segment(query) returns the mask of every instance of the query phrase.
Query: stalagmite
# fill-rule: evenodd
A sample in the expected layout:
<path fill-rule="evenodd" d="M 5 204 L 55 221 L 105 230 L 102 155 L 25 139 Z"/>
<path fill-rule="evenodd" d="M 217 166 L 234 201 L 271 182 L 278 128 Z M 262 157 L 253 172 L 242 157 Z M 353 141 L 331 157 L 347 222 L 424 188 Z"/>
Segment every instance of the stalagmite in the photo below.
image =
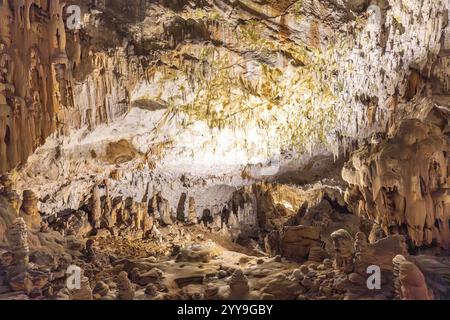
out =
<path fill-rule="evenodd" d="M 17 218 L 10 227 L 8 231 L 8 239 L 10 246 L 10 250 L 13 255 L 13 260 L 10 268 L 9 275 L 10 278 L 21 273 L 26 271 L 28 267 L 29 259 L 29 247 L 28 242 L 27 227 L 25 222 L 23 218 Z"/>
<path fill-rule="evenodd" d="M 450 299 L 450 111 L 450 0 L 341 0 L 337 1 L 189 0 L 134 1 L 114 0 L 0 0 L 0 300 L 182 300 L 275 300 L 333 300 Z M 178 313 L 182 317 L 203 309 L 186 306 Z"/>
<path fill-rule="evenodd" d="M 248 295 L 250 289 L 249 286 L 247 277 L 246 277 L 241 269 L 237 269 L 232 275 L 229 281 L 229 284 L 231 292 L 232 299 L 241 299 Z"/>
<path fill-rule="evenodd" d="M 21 209 L 25 214 L 24 218 L 30 228 L 37 229 L 41 227 L 41 217 L 38 210 L 38 199 L 32 190 L 25 190 L 23 193 L 23 198 L 22 202 Z"/>
<path fill-rule="evenodd" d="M 189 202 L 188 215 L 187 220 L 189 224 L 197 224 L 198 222 L 198 218 L 196 210 L 196 205 L 194 197 L 189 197 Z"/>
<path fill-rule="evenodd" d="M 102 215 L 102 209 L 101 204 L 100 193 L 98 184 L 95 184 L 95 185 L 92 190 L 91 208 L 91 212 L 90 219 L 92 226 L 94 229 L 98 229 L 100 226 Z"/>
<path fill-rule="evenodd" d="M 341 229 L 336 231 L 331 234 L 331 238 L 333 239 L 335 254 L 335 262 L 334 264 L 335 268 L 343 271 L 349 273 L 353 270 L 354 243 L 352 236 L 345 230 Z"/>
<path fill-rule="evenodd" d="M 112 199 L 111 198 L 109 188 L 110 190 L 110 184 L 108 179 L 105 179 L 104 183 L 105 187 L 105 194 L 103 203 L 102 208 L 101 225 L 102 227 L 111 228 L 116 224 L 116 216 L 115 214 L 113 215 Z"/>
<path fill-rule="evenodd" d="M 394 267 L 396 271 L 396 284 L 395 286 L 400 299 L 407 300 L 431 300 L 434 298 L 430 294 L 429 290 L 425 281 L 425 277 L 420 270 L 415 264 L 411 262 L 406 260 L 404 256 L 398 255 L 393 259 Z"/>
<path fill-rule="evenodd" d="M 128 274 L 123 271 L 118 275 L 117 280 L 118 294 L 117 299 L 120 300 L 133 300 L 135 296 L 135 292 L 129 279 L 128 278 Z"/>
<path fill-rule="evenodd" d="M 93 300 L 93 296 L 92 291 L 89 280 L 87 277 L 83 276 L 81 280 L 81 284 L 80 289 L 76 289 L 71 292 L 71 300 Z"/>
<path fill-rule="evenodd" d="M 177 208 L 177 220 L 181 222 L 185 222 L 186 217 L 185 214 L 185 204 L 187 196 L 186 193 L 182 193 L 179 200 Z"/>

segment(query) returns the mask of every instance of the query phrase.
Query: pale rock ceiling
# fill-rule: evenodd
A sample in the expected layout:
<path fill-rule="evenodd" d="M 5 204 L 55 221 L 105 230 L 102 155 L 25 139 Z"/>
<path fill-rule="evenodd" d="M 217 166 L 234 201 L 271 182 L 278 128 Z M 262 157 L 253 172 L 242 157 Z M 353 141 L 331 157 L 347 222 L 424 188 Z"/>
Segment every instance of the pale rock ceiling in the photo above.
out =
<path fill-rule="evenodd" d="M 83 27 L 78 33 L 65 29 L 66 43 L 51 43 L 50 47 L 59 58 L 52 62 L 57 68 L 42 72 L 47 76 L 62 66 L 62 70 L 48 86 L 47 96 L 54 97 L 44 103 L 42 93 L 36 104 L 45 106 L 45 115 L 40 118 L 25 111 L 19 118 L 31 117 L 39 128 L 30 128 L 23 122 L 9 123 L 2 106 L 0 127 L 7 124 L 19 150 L 14 150 L 2 141 L 2 171 L 8 170 L 25 161 L 35 148 L 41 146 L 15 176 L 20 186 L 34 186 L 41 196 L 58 193 L 58 197 L 47 202 L 49 207 L 77 206 L 93 178 L 122 172 L 122 177 L 116 181 L 116 192 L 142 196 L 149 182 L 170 189 L 176 197 L 187 183 L 171 183 L 186 174 L 194 185 L 199 178 L 206 188 L 224 184 L 237 185 L 246 183 L 241 172 L 256 179 L 266 172 L 274 173 L 269 162 L 281 161 L 283 171 L 304 163 L 312 156 L 331 154 L 337 156 L 355 145 L 355 141 L 385 130 L 393 120 L 405 116 L 403 111 L 435 103 L 446 104 L 448 59 L 438 57 L 446 40 L 449 2 L 432 0 L 416 1 L 248 1 L 205 0 L 191 1 L 121 1 L 111 0 L 106 7 L 88 10 L 88 1 L 80 1 L 84 15 Z M 14 36 L 6 51 L 22 47 L 25 39 L 26 51 L 43 43 L 32 28 L 21 35 L 20 26 L 14 25 L 10 33 Z M 15 87 L 15 95 L 27 101 L 34 95 L 17 84 L 23 79 L 17 77 L 9 82 Z M 47 1 L 29 1 L 32 19 L 37 20 Z M 381 24 L 375 23 L 368 5 L 379 5 Z M 30 61 L 16 57 L 15 70 L 27 70 Z M 424 80 L 430 78 L 439 84 L 440 92 L 430 92 Z M 55 25 L 43 18 L 40 27 L 51 35 Z M 5 5 L 1 10 L 2 17 L 14 16 L 14 6 L 8 14 Z M 37 54 L 44 63 L 45 50 Z"/>

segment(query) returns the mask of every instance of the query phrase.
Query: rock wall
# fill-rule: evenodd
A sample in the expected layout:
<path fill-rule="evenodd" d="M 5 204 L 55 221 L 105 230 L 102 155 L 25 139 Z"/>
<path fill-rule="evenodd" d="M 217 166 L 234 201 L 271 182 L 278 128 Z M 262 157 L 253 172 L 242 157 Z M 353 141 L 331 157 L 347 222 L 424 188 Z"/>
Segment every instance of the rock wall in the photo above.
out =
<path fill-rule="evenodd" d="M 406 234 L 411 245 L 419 247 L 437 244 L 448 249 L 450 245 L 448 195 L 449 142 L 448 137 L 449 75 L 448 71 L 449 61 L 449 46 L 448 9 L 443 11 L 442 21 L 443 31 L 429 39 L 436 45 L 432 51 L 435 58 L 417 61 L 410 65 L 407 74 L 395 89 L 395 95 L 385 101 L 392 101 L 391 118 L 385 122 L 385 127 L 382 134 L 374 135 L 360 146 L 351 156 L 343 171 L 343 177 L 350 185 L 346 193 L 346 201 L 352 205 L 354 211 L 374 222 L 387 234 Z M 408 33 L 416 39 L 419 31 L 407 26 L 394 32 L 405 37 Z M 438 25 L 426 27 L 426 31 L 420 33 L 424 38 L 435 33 L 431 30 Z M 413 16 L 424 13 L 423 9 L 419 11 L 410 6 Z M 397 50 L 388 50 L 385 55 L 398 55 Z M 391 42 L 391 49 L 402 44 L 399 42 Z M 445 2 L 435 2 L 431 5 L 449 5 Z M 393 92 L 388 86 L 382 90 L 386 93 Z M 376 67 L 384 69 L 386 65 L 380 62 Z M 390 80 L 386 79 L 377 83 L 388 84 Z M 405 44 L 414 45 L 414 41 L 408 40 Z M 385 78 L 385 71 L 377 74 Z M 401 59 L 404 63 L 408 50 Z M 395 64 L 400 60 L 393 59 Z"/>
<path fill-rule="evenodd" d="M 433 108 L 426 118 L 402 120 L 392 136 L 375 144 L 368 144 L 352 154 L 351 158 L 344 168 L 343 177 L 350 185 L 346 194 L 346 200 L 353 205 L 353 209 L 361 215 L 380 225 L 386 234 L 407 234 L 414 246 L 430 245 L 436 242 L 446 249 L 450 248 L 450 211 L 448 190 L 450 141 L 448 135 L 448 123 L 449 115 L 447 110 Z"/>
<path fill-rule="evenodd" d="M 0 90 L 0 172 L 4 172 L 13 168 L 20 163 L 24 162 L 37 146 L 43 144 L 46 138 L 60 127 L 63 120 L 62 109 L 73 107 L 72 96 L 67 93 L 71 91 L 70 74 L 70 62 L 67 55 L 66 46 L 67 41 L 63 18 L 62 5 L 57 1 L 28 1 L 3 1 L 0 10 L 1 21 L 0 50 L 1 71 Z"/>
<path fill-rule="evenodd" d="M 0 49 L 1 76 L 0 82 L 0 173 L 6 172 L 25 162 L 35 149 L 44 143 L 51 134 L 68 134 L 70 130 L 86 126 L 90 129 L 102 123 L 107 123 L 124 114 L 129 110 L 129 92 L 127 85 L 135 79 L 129 73 L 140 73 L 139 66 L 120 49 L 110 52 L 103 46 L 102 39 L 92 40 L 91 30 L 87 28 L 82 31 L 68 28 L 65 21 L 69 15 L 68 5 L 57 0 L 37 0 L 15 1 L 3 0 L 0 9 L 1 22 Z M 87 15 L 89 1 L 80 1 L 80 5 L 92 29 L 96 20 L 95 14 Z M 113 40 L 108 40 L 110 47 L 114 45 Z"/>

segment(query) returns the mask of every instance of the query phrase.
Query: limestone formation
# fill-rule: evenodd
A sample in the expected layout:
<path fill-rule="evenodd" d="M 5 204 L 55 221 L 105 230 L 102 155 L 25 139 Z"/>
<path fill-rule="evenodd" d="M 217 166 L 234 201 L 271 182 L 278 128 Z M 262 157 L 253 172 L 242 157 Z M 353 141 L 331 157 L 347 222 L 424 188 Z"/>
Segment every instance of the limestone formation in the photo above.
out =
<path fill-rule="evenodd" d="M 140 204 L 142 203 L 136 203 L 135 208 L 135 212 L 133 212 L 133 228 L 136 230 L 143 230 L 142 221 L 143 223 L 144 215 L 148 215 L 147 209 L 147 205 L 146 203 Z"/>
<path fill-rule="evenodd" d="M 146 272 L 140 272 L 138 268 L 134 268 L 131 272 L 130 276 L 133 283 L 134 283 L 138 284 L 142 286 L 146 286 L 151 283 L 155 283 L 159 282 L 162 278 L 164 273 L 160 270 L 156 268 L 154 268 Z"/>
<path fill-rule="evenodd" d="M 100 194 L 99 187 L 96 183 L 92 190 L 91 206 L 90 219 L 91 224 L 94 229 L 96 229 L 100 228 L 100 225 L 102 216 L 102 212 Z"/>
<path fill-rule="evenodd" d="M 198 219 L 197 210 L 194 197 L 189 197 L 189 201 L 188 216 L 188 223 L 191 224 L 196 224 L 198 223 Z"/>
<path fill-rule="evenodd" d="M 174 300 L 279 299 L 320 300 L 450 299 L 450 199 L 449 195 L 450 115 L 450 0 L 300 0 L 126 0 L 0 0 L 0 300 L 71 300 Z M 82 268 L 81 288 L 71 290 L 64 285 L 74 265 Z M 371 268 L 380 269 L 381 289 L 372 290 L 367 281 Z"/>
<path fill-rule="evenodd" d="M 331 234 L 331 238 L 333 239 L 335 256 L 334 266 L 338 269 L 343 271 L 349 273 L 353 270 L 354 246 L 354 242 L 353 237 L 345 230 L 341 229 L 336 231 Z"/>
<path fill-rule="evenodd" d="M 282 255 L 287 258 L 295 260 L 307 259 L 309 254 L 312 247 L 316 247 L 321 245 L 320 236 L 320 229 L 315 227 L 297 226 L 295 227 L 285 227 L 283 231 L 282 236 L 280 240 L 281 244 Z"/>
<path fill-rule="evenodd" d="M 91 263 L 96 261 L 96 254 L 94 248 L 94 242 L 92 239 L 88 239 L 86 243 L 86 246 L 84 250 L 84 254 L 87 262 L 91 262 Z"/>
<path fill-rule="evenodd" d="M 25 190 L 23 193 L 23 197 L 21 209 L 23 211 L 28 215 L 31 216 L 35 216 L 39 215 L 38 208 L 38 199 L 33 192 L 33 191 L 29 190 Z"/>
<path fill-rule="evenodd" d="M 81 284 L 80 289 L 76 289 L 71 292 L 71 300 L 93 300 L 93 296 L 92 291 L 89 280 L 87 277 L 83 276 L 81 280 Z"/>
<path fill-rule="evenodd" d="M 53 229 L 58 231 L 65 235 L 72 235 L 80 237 L 88 236 L 93 229 L 89 219 L 89 214 L 83 211 L 79 210 L 67 210 L 59 213 L 55 218 L 49 219 L 48 223 Z"/>
<path fill-rule="evenodd" d="M 10 277 L 11 277 L 27 270 L 28 266 L 29 258 L 29 247 L 28 242 L 27 227 L 25 221 L 21 218 L 17 218 L 10 227 L 8 231 L 8 239 L 10 246 L 10 251 L 12 252 L 13 258 L 11 265 L 10 272 Z"/>
<path fill-rule="evenodd" d="M 108 179 L 105 179 L 104 183 L 105 187 L 105 194 L 104 199 L 102 205 L 102 212 L 100 226 L 103 228 L 108 228 L 106 229 L 112 228 L 114 227 L 117 221 L 117 216 L 116 211 L 113 211 L 113 207 L 112 200 L 111 198 L 109 188 L 110 190 L 110 184 Z"/>
<path fill-rule="evenodd" d="M 384 238 L 372 244 L 367 243 L 366 238 L 357 237 L 357 241 L 355 241 L 355 249 L 356 249 L 354 261 L 354 271 L 362 276 L 366 276 L 368 267 L 374 265 L 379 266 L 384 276 L 393 273 L 392 259 L 397 255 L 401 255 L 408 256 L 408 252 L 404 237 L 399 235 Z"/>
<path fill-rule="evenodd" d="M 450 262 L 447 258 L 439 257 L 431 255 L 420 255 L 416 256 L 409 256 L 408 260 L 414 263 L 420 270 L 424 275 L 429 292 L 429 296 L 435 299 L 444 300 L 448 300 L 450 296 Z"/>
<path fill-rule="evenodd" d="M 173 224 L 171 212 L 169 201 L 162 196 L 162 192 L 154 192 L 152 198 L 149 203 L 149 212 L 151 216 L 163 226 L 168 226 Z"/>
<path fill-rule="evenodd" d="M 374 243 L 379 240 L 385 237 L 385 234 L 382 228 L 376 223 L 374 223 L 371 230 L 368 238 L 369 242 L 373 244 Z"/>
<path fill-rule="evenodd" d="M 152 229 L 154 224 L 154 219 L 152 215 L 151 217 L 147 211 L 147 205 L 146 203 L 142 203 L 141 206 L 141 210 L 143 210 L 142 229 L 144 238 L 148 237 Z"/>
<path fill-rule="evenodd" d="M 219 300 L 218 298 L 219 288 L 216 286 L 212 284 L 208 284 L 205 289 L 204 294 L 205 301 L 206 300 Z"/>
<path fill-rule="evenodd" d="M 24 218 L 27 223 L 28 227 L 32 229 L 37 229 L 41 227 L 42 222 L 40 214 L 38 208 L 38 199 L 35 195 L 32 190 L 25 190 L 23 193 L 23 198 L 21 207 L 21 211 L 25 213 Z"/>
<path fill-rule="evenodd" d="M 118 292 L 117 299 L 122 300 L 133 300 L 135 296 L 135 292 L 133 287 L 129 279 L 128 280 L 128 275 L 126 272 L 122 271 L 123 272 L 120 272 L 117 278 L 117 284 Z"/>
<path fill-rule="evenodd" d="M 147 296 L 151 298 L 155 298 L 158 294 L 159 293 L 155 285 L 151 283 L 150 284 L 146 286 L 145 293 Z"/>
<path fill-rule="evenodd" d="M 237 269 L 232 275 L 229 281 L 229 284 L 231 292 L 231 299 L 241 299 L 247 296 L 250 290 L 247 277 L 246 277 L 241 269 Z"/>
<path fill-rule="evenodd" d="M 21 204 L 21 200 L 19 195 L 14 191 L 7 191 L 4 195 L 8 202 L 14 210 L 16 214 L 16 216 L 19 216 L 19 213 Z"/>
<path fill-rule="evenodd" d="M 393 262 L 396 275 L 395 286 L 400 299 L 407 300 L 432 300 L 433 298 L 429 291 L 423 274 L 420 270 L 415 264 L 411 262 L 406 260 L 404 256 L 400 255 L 394 256 Z"/>
<path fill-rule="evenodd" d="M 308 260 L 311 261 L 315 262 L 320 263 L 326 258 L 327 254 L 325 250 L 323 248 L 319 247 L 311 247 L 309 251 Z"/>
<path fill-rule="evenodd" d="M 353 154 L 350 161 L 343 170 L 343 178 L 351 184 L 347 193 L 353 193 L 353 199 L 359 203 L 354 205 L 360 215 L 365 216 L 380 225 L 385 234 L 404 234 L 408 236 L 415 246 L 430 245 L 434 239 L 446 249 L 449 245 L 450 240 L 447 187 L 448 175 L 447 171 L 448 165 L 449 141 L 444 132 L 445 128 L 441 123 L 431 118 L 432 110 L 429 117 L 422 120 L 417 119 L 401 121 L 394 133 L 392 139 L 382 141 L 380 144 L 364 146 Z M 449 116 L 440 114 L 445 120 Z M 380 233 L 374 229 L 373 233 Z"/>
<path fill-rule="evenodd" d="M 209 226 L 209 225 L 213 224 L 214 220 L 214 216 L 212 215 L 211 210 L 207 209 L 204 209 L 202 213 L 202 215 L 200 221 L 205 227 Z"/>
<path fill-rule="evenodd" d="M 66 53 L 66 32 L 62 12 L 63 5 L 56 0 L 45 6 L 39 1 L 14 2 L 4 1 L 0 11 L 2 23 L 0 38 L 2 49 L 0 55 L 2 74 L 0 81 L 0 101 L 2 101 L 0 115 L 0 131 L 2 137 L 0 141 L 0 172 L 4 172 L 25 161 L 32 152 L 51 134 L 57 129 L 62 116 L 62 109 L 73 105 L 72 98 L 69 94 L 73 85 L 68 77 L 69 66 Z M 21 54 L 16 54 L 17 50 L 22 51 L 26 59 L 21 59 Z"/>
<path fill-rule="evenodd" d="M 100 281 L 95 284 L 95 285 L 92 292 L 94 296 L 98 295 L 100 298 L 107 296 L 109 292 L 109 288 L 107 284 L 105 282 L 101 281 Z"/>
<path fill-rule="evenodd" d="M 177 220 L 181 222 L 185 222 L 186 217 L 185 212 L 185 204 L 187 196 L 186 193 L 182 193 L 179 200 L 177 208 Z"/>

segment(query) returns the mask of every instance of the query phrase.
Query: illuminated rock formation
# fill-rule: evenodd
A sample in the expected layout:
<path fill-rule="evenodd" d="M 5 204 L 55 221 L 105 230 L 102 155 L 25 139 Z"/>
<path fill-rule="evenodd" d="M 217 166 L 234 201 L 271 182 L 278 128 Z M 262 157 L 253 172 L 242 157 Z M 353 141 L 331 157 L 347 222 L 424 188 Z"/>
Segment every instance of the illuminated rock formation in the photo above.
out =
<path fill-rule="evenodd" d="M 450 249 L 449 147 L 450 63 L 449 0 L 378 1 L 256 0 L 159 0 L 75 0 L 82 16 L 78 17 L 68 12 L 70 4 L 61 0 L 0 0 L 0 255 L 0 281 L 8 270 L 12 272 L 7 289 L 0 285 L 0 300 L 9 289 L 26 292 L 26 298 L 109 299 L 277 299 L 393 299 L 394 278 L 399 299 L 448 297 L 448 263 L 445 249 Z M 61 289 L 68 265 L 81 264 L 85 273 L 79 293 Z M 379 266 L 383 290 L 371 293 L 365 284 L 369 266 Z"/>
<path fill-rule="evenodd" d="M 92 189 L 91 208 L 90 217 L 90 221 L 92 225 L 93 228 L 96 229 L 100 228 L 100 226 L 102 215 L 102 208 L 99 188 L 98 184 L 95 184 L 94 188 Z"/>
<path fill-rule="evenodd" d="M 447 249 L 450 244 L 450 232 L 449 227 L 450 215 L 447 192 L 448 186 L 448 154 L 450 150 L 449 140 L 445 133 L 445 125 L 441 121 L 448 118 L 442 111 L 437 111 L 437 115 L 445 118 L 441 120 L 432 118 L 435 113 L 431 112 L 429 117 L 422 121 L 417 119 L 401 121 L 392 138 L 375 145 L 368 145 L 355 152 L 343 170 L 343 178 L 351 184 L 347 192 L 347 199 L 359 214 L 377 223 L 383 230 L 385 234 L 406 234 L 415 246 L 431 245 L 433 240 Z"/>
<path fill-rule="evenodd" d="M 69 75 L 70 69 L 66 52 L 66 34 L 62 12 L 63 8 L 59 1 L 51 1 L 51 7 L 39 1 L 27 1 L 20 4 L 4 0 L 0 12 L 2 24 L 0 61 L 1 66 L 0 89 L 0 129 L 1 137 L 0 141 L 1 159 L 0 172 L 4 172 L 27 160 L 28 156 L 52 133 L 60 127 L 63 120 L 63 109 L 73 107 L 72 97 L 66 93 L 72 91 L 72 84 Z"/>
<path fill-rule="evenodd" d="M 391 279 L 393 270 L 392 259 L 397 255 L 401 255 L 408 256 L 407 246 L 403 236 L 398 235 L 394 235 L 381 239 L 374 243 L 369 244 L 362 239 L 361 236 L 357 236 L 355 243 L 355 253 L 353 261 L 354 268 L 354 272 L 364 277 L 367 275 L 367 271 L 370 266 L 378 266 L 382 273 L 383 280 L 390 283 L 392 279 Z"/>
<path fill-rule="evenodd" d="M 186 217 L 185 212 L 185 204 L 187 196 L 186 193 L 182 193 L 179 200 L 177 208 L 177 220 L 181 222 L 185 222 Z"/>
<path fill-rule="evenodd" d="M 281 247 L 281 252 L 284 257 L 289 258 L 294 260 L 298 260 L 307 259 L 310 253 L 311 248 L 316 247 L 321 245 L 320 236 L 320 229 L 315 227 L 297 226 L 293 227 L 285 227 L 283 231 L 280 239 Z"/>
<path fill-rule="evenodd" d="M 71 292 L 70 295 L 71 300 L 93 300 L 93 295 L 89 280 L 87 277 L 83 276 L 81 280 L 81 284 L 80 289 L 76 289 Z"/>

